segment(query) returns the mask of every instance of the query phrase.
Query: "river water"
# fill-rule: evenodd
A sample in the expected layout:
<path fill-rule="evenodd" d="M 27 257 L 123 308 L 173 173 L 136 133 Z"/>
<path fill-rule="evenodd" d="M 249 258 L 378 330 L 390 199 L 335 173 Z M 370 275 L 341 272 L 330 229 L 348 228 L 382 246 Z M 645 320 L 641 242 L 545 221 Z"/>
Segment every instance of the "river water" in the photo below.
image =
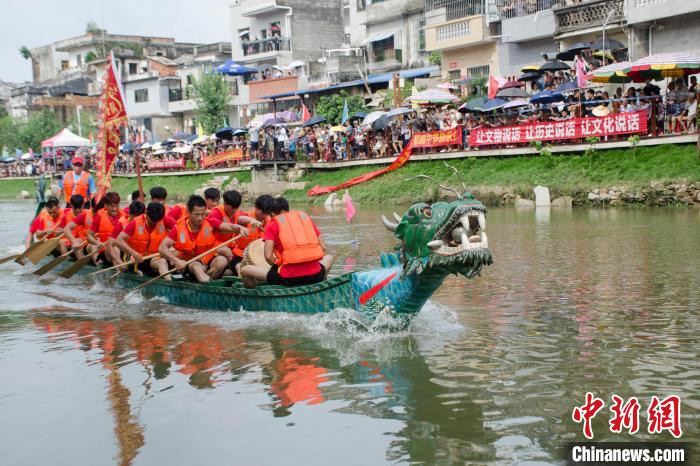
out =
<path fill-rule="evenodd" d="M 695 210 L 612 209 L 608 210 L 524 211 L 492 208 L 486 220 L 495 263 L 476 280 L 450 277 L 405 332 L 362 331 L 349 324 L 349 312 L 341 309 L 327 315 L 204 312 L 178 308 L 158 300 L 131 299 L 123 302 L 124 292 L 77 276 L 65 281 L 50 274 L 40 279 L 13 263 L 0 265 L 0 463 L 10 465 L 108 465 L 275 464 L 344 465 L 396 463 L 441 464 L 561 464 L 565 442 L 583 440 L 582 427 L 571 420 L 571 413 L 589 390 L 607 403 L 593 422 L 595 440 L 670 439 L 670 434 L 647 434 L 646 411 L 651 396 L 681 396 L 683 440 L 699 440 L 700 388 L 700 213 Z M 337 260 L 333 273 L 376 266 L 378 251 L 392 249 L 392 236 L 379 223 L 380 210 L 361 207 L 350 229 L 342 211 L 311 210 Z M 34 211 L 33 203 L 0 203 L 0 256 L 19 251 L 20 236 Z M 608 431 L 610 396 L 637 397 L 641 402 L 640 433 L 633 436 Z"/>

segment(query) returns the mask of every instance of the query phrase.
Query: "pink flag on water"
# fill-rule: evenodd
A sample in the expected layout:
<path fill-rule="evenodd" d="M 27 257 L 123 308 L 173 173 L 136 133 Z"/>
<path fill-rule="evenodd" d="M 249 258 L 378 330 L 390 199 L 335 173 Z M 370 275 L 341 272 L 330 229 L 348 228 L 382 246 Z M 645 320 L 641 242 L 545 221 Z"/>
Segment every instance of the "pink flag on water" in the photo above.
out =
<path fill-rule="evenodd" d="M 346 212 L 346 220 L 349 224 L 350 223 L 352 218 L 355 214 L 356 210 L 353 204 L 352 199 L 348 191 L 346 190 L 344 197 Z"/>

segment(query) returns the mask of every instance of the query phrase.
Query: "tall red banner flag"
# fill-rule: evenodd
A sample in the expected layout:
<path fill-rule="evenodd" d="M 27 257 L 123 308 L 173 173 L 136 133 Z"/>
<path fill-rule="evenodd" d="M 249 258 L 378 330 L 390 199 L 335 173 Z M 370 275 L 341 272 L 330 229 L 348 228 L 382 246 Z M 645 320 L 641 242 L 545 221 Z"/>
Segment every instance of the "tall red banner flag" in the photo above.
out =
<path fill-rule="evenodd" d="M 103 90 L 100 102 L 99 131 L 95 165 L 97 172 L 97 193 L 96 198 L 98 202 L 111 187 L 111 174 L 115 159 L 119 151 L 120 141 L 120 130 L 122 125 L 127 123 L 128 119 L 126 112 L 125 101 L 116 69 L 113 54 L 110 53 L 103 80 Z"/>

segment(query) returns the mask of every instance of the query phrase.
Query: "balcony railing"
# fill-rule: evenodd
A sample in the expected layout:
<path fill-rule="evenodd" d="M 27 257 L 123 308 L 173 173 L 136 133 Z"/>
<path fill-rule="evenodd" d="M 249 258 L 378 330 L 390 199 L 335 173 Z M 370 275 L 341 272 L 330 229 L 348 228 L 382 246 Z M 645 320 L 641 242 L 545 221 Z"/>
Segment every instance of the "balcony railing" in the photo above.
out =
<path fill-rule="evenodd" d="M 497 7 L 500 18 L 505 19 L 525 16 L 537 13 L 537 12 L 559 7 L 567 6 L 566 0 L 497 0 Z"/>
<path fill-rule="evenodd" d="M 184 94 L 182 89 L 169 89 L 168 92 L 168 101 L 170 102 L 174 102 L 184 100 Z"/>
<path fill-rule="evenodd" d="M 426 24 L 429 25 L 441 22 L 449 21 L 465 17 L 477 15 L 481 15 L 486 13 L 486 4 L 485 0 L 426 0 L 425 5 L 425 10 Z"/>
<path fill-rule="evenodd" d="M 289 37 L 273 37 L 254 41 L 248 41 L 242 43 L 243 56 L 248 56 L 277 51 L 287 51 L 291 50 L 291 42 Z"/>
<path fill-rule="evenodd" d="M 587 29 L 602 26 L 611 10 L 614 11 L 608 22 L 610 24 L 624 20 L 624 0 L 594 0 L 583 2 L 574 2 L 571 0 L 566 0 L 566 6 L 561 6 L 554 9 L 557 24 L 556 33 L 559 34 L 582 29 Z"/>
<path fill-rule="evenodd" d="M 448 50 L 460 47 L 475 45 L 489 41 L 488 32 L 485 15 L 476 15 L 474 16 L 451 20 L 427 26 L 425 30 L 426 44 L 427 50 L 432 51 Z"/>

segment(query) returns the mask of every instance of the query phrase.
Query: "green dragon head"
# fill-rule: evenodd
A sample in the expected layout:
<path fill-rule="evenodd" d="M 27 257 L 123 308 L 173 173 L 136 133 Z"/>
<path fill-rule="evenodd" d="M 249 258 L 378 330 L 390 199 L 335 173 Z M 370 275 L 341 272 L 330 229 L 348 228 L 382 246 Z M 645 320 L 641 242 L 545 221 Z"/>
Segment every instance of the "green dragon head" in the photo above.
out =
<path fill-rule="evenodd" d="M 433 204 L 419 203 L 413 204 L 401 218 L 398 214 L 393 214 L 398 223 L 394 223 L 382 216 L 385 225 L 402 242 L 397 247 L 403 266 L 403 276 L 424 273 L 443 274 L 456 273 L 471 278 L 479 274 L 483 266 L 493 263 L 486 233 L 486 207 L 469 193 L 465 193 L 457 200 L 450 202 L 437 202 Z"/>

